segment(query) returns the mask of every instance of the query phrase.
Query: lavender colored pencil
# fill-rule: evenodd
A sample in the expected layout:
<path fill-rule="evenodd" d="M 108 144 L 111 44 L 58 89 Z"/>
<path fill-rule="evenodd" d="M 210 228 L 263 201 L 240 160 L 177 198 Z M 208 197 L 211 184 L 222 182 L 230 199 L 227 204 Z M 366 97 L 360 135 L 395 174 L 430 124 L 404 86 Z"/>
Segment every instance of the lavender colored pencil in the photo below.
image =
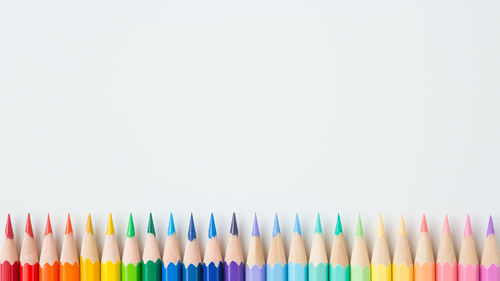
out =
<path fill-rule="evenodd" d="M 260 233 L 256 214 L 255 213 L 252 232 L 252 236 L 248 253 L 246 268 L 245 273 L 245 281 L 266 281 L 266 267 L 264 254 L 262 242 L 260 237 Z"/>

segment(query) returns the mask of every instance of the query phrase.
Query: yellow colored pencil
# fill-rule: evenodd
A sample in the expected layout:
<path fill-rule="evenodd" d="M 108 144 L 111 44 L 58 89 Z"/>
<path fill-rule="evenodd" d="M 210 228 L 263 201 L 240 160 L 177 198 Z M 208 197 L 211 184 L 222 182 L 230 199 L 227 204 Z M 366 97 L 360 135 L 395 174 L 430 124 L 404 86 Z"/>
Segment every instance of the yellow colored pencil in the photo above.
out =
<path fill-rule="evenodd" d="M 392 266 L 393 270 L 393 281 L 413 281 L 413 263 L 409 244 L 407 235 L 403 216 L 401 216 L 399 229 L 398 233 L 398 237 L 394 254 L 393 262 Z"/>
<path fill-rule="evenodd" d="M 109 216 L 106 233 L 103 249 L 101 261 L 101 281 L 121 281 L 121 266 L 120 255 L 117 242 L 115 235 L 114 227 L 111 212 Z"/>
<path fill-rule="evenodd" d="M 392 272 L 391 271 L 391 260 L 386 237 L 382 217 L 382 215 L 379 215 L 376 237 L 372 255 L 371 265 L 372 281 L 391 281 Z"/>
<path fill-rule="evenodd" d="M 81 249 L 80 262 L 80 281 L 100 281 L 100 265 L 96 242 L 94 235 L 92 223 L 90 214 L 89 213 Z"/>

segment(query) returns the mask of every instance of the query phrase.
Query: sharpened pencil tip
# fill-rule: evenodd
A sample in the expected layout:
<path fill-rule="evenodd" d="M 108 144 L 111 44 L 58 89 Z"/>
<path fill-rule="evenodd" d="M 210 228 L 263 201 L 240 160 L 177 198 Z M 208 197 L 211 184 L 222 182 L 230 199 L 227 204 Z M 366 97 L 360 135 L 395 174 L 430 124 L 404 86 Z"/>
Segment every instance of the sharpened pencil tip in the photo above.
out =
<path fill-rule="evenodd" d="M 216 226 L 215 225 L 213 213 L 211 213 L 210 218 L 209 226 L 208 237 L 209 239 L 213 238 L 217 236 Z"/>
<path fill-rule="evenodd" d="M 230 229 L 230 234 L 235 235 L 233 236 L 238 236 L 238 227 L 235 213 L 233 211 L 232 217 Z"/>
<path fill-rule="evenodd" d="M 50 220 L 50 216 L 48 213 L 47 218 L 45 232 L 44 236 L 45 234 L 45 236 L 52 233 L 51 221 Z"/>
<path fill-rule="evenodd" d="M 14 237 L 12 225 L 10 216 L 10 212 L 7 217 L 5 232 L 6 238 L 9 239 L 13 239 Z"/>
<path fill-rule="evenodd" d="M 193 214 L 191 213 L 189 225 L 188 230 L 188 240 L 191 241 L 195 240 L 196 238 L 196 232 L 194 223 Z"/>
<path fill-rule="evenodd" d="M 255 212 L 254 218 L 252 230 L 252 236 L 254 237 L 258 237 L 260 236 L 260 232 L 258 224 L 257 216 Z"/>

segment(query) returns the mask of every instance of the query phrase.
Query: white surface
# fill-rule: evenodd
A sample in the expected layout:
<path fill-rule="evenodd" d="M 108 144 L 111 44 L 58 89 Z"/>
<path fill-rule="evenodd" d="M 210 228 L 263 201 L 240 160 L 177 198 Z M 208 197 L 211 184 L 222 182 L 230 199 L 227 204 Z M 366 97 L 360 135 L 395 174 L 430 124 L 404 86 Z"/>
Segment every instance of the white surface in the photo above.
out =
<path fill-rule="evenodd" d="M 266 244 L 270 236 L 273 213 L 279 212 L 287 245 L 295 212 L 300 212 L 309 247 L 315 213 L 320 210 L 330 246 L 336 213 L 341 210 L 345 231 L 351 244 L 357 212 L 362 214 L 371 249 L 378 212 L 383 212 L 393 250 L 399 214 L 404 212 L 414 248 L 422 212 L 427 213 L 433 242 L 436 246 L 444 214 L 449 213 L 456 244 L 460 241 L 466 212 L 471 214 L 477 243 L 482 247 L 488 214 L 493 214 L 500 229 L 499 193 L 500 175 L 500 32 L 499 0 L 333 1 L 329 0 L 181 1 L 74 1 L 3 1 L 0 6 L 0 229 L 8 211 L 12 213 L 19 244 L 27 211 L 31 211 L 39 243 L 48 211 L 52 214 L 59 248 L 66 212 L 71 211 L 79 244 L 87 212 L 93 212 L 95 229 L 102 243 L 108 211 L 113 211 L 117 230 L 123 238 L 129 210 L 135 214 L 138 235 L 145 235 L 147 212 L 154 212 L 158 234 L 163 245 L 169 212 L 174 211 L 179 235 L 185 236 L 189 212 L 194 212 L 203 245 L 210 211 L 215 211 L 218 230 L 225 239 L 232 210 L 237 211 L 244 242 L 248 242 L 253 211 L 258 212 Z"/>

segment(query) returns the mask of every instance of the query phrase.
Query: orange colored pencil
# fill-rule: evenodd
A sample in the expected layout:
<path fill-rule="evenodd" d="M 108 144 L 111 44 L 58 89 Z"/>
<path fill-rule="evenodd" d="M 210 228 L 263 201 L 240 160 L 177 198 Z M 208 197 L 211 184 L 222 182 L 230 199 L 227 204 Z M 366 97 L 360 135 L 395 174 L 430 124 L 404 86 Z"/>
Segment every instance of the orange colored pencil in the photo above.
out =
<path fill-rule="evenodd" d="M 72 226 L 71 221 L 69 213 L 68 215 L 66 225 L 64 238 L 61 252 L 60 263 L 60 281 L 80 281 L 80 271 L 79 262 L 76 245 L 74 240 Z"/>
<path fill-rule="evenodd" d="M 59 265 L 57 251 L 53 236 L 50 219 L 50 217 L 48 214 L 46 225 L 44 240 L 42 246 L 39 265 L 40 263 L 39 281 L 59 281 Z"/>

